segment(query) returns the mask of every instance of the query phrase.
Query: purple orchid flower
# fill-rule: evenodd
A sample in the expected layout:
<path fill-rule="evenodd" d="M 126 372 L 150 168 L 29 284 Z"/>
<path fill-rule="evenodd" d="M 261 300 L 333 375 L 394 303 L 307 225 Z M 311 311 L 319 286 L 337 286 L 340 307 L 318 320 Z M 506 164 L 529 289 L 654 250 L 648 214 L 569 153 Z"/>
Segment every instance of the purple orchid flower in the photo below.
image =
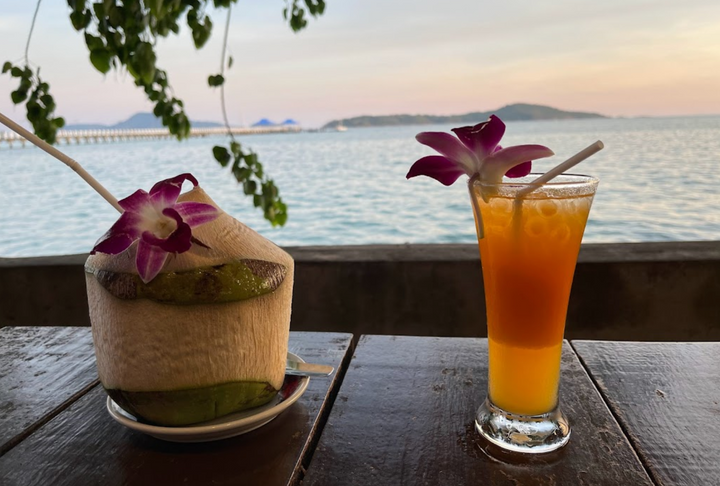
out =
<path fill-rule="evenodd" d="M 170 253 L 182 253 L 188 251 L 196 240 L 192 236 L 192 228 L 214 220 L 219 216 L 220 210 L 209 204 L 194 202 L 177 202 L 184 181 L 188 180 L 198 187 L 198 181 L 189 172 L 157 183 L 152 187 L 149 193 L 141 189 L 118 202 L 124 212 L 108 231 L 97 241 L 91 253 L 120 254 L 138 240 L 136 266 L 140 277 L 146 284 L 160 272 Z"/>
<path fill-rule="evenodd" d="M 433 178 L 447 186 L 451 185 L 464 173 L 471 177 L 490 182 L 500 182 L 503 176 L 520 177 L 527 175 L 531 169 L 531 160 L 547 157 L 555 155 L 550 149 L 541 145 L 522 145 L 503 148 L 498 145 L 505 131 L 505 125 L 496 115 L 491 115 L 488 121 L 472 126 L 456 128 L 452 130 L 456 136 L 442 132 L 422 132 L 415 137 L 419 142 L 432 148 L 441 154 L 423 157 L 414 163 L 407 174 L 407 178 L 423 175 Z"/>

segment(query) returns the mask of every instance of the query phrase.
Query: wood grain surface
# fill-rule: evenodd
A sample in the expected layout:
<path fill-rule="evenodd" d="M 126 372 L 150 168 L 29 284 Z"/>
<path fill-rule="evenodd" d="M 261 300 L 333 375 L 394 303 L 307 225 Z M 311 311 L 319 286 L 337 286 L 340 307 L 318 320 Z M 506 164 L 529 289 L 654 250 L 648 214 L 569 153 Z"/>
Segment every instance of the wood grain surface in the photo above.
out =
<path fill-rule="evenodd" d="M 0 330 L 0 457 L 36 428 L 75 400 L 98 382 L 90 328 L 44 327 L 5 327 Z"/>
<path fill-rule="evenodd" d="M 568 344 L 563 349 L 561 405 L 571 421 L 572 435 L 569 444 L 558 453 L 532 459 L 520 460 L 504 456 L 489 457 L 485 443 L 474 430 L 474 414 L 487 392 L 487 343 L 486 339 L 376 336 L 362 336 L 302 486 L 360 485 L 416 486 L 421 485 L 443 486 L 474 485 L 647 485 L 652 484 L 634 451 Z"/>
<path fill-rule="evenodd" d="M 99 385 L 0 458 L 0 482 L 3 486 L 48 485 L 197 485 L 226 484 L 271 486 L 297 483 L 302 475 L 339 384 L 342 373 L 349 361 L 352 335 L 337 333 L 292 333 L 290 339 L 290 350 L 308 361 L 333 365 L 337 370 L 331 377 L 311 379 L 307 390 L 295 404 L 267 425 L 241 436 L 208 443 L 186 444 L 170 443 L 127 429 L 113 420 L 105 409 L 106 394 Z"/>
<path fill-rule="evenodd" d="M 632 442 L 655 482 L 660 485 L 720 485 L 720 343 L 653 343 L 573 341 L 573 345 Z"/>

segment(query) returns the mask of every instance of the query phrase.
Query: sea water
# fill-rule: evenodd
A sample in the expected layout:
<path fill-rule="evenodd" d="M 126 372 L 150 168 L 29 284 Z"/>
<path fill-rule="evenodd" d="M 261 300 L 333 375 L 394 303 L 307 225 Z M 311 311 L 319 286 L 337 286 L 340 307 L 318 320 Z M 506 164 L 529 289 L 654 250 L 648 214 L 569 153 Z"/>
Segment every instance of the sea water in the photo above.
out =
<path fill-rule="evenodd" d="M 122 198 L 141 188 L 148 190 L 156 181 L 191 171 L 221 208 L 281 246 L 425 243 L 476 243 L 472 213 L 464 177 L 449 188 L 423 176 L 409 180 L 404 177 L 415 159 L 435 153 L 413 139 L 419 131 L 448 131 L 452 125 L 360 128 L 352 128 L 345 132 L 311 132 L 242 136 L 237 139 L 246 148 L 255 151 L 288 207 L 289 219 L 283 228 L 272 228 L 242 192 L 242 187 L 212 158 L 212 145 L 227 143 L 226 137 L 199 138 L 180 142 L 173 140 L 141 140 L 81 145 L 60 145 L 60 149 L 79 162 L 117 197 Z M 558 155 L 535 162 L 533 171 L 545 171 L 598 139 L 604 141 L 605 149 L 576 167 L 574 172 L 598 176 L 600 184 L 584 237 L 585 243 L 698 240 L 720 240 L 720 116 L 700 117 L 615 119 L 509 122 L 502 146 L 533 143 L 549 146 Z M 86 253 L 117 218 L 119 214 L 70 169 L 37 148 L 0 145 L 2 188 L 0 195 L 0 257 L 13 257 Z"/>

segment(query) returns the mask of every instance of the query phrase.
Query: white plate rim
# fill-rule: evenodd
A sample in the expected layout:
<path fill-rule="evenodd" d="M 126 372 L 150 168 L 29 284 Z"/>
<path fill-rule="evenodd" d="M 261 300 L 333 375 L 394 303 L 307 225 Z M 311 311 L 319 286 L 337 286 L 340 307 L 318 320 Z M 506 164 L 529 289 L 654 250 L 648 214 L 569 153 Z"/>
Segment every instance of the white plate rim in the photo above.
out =
<path fill-rule="evenodd" d="M 106 408 L 113 419 L 128 428 L 160 438 L 184 438 L 186 441 L 188 436 L 193 436 L 199 441 L 208 436 L 214 436 L 255 424 L 260 424 L 236 435 L 254 430 L 266 424 L 293 404 L 301 397 L 309 385 L 309 377 L 302 376 L 297 387 L 289 397 L 282 401 L 271 406 L 265 405 L 260 407 L 257 413 L 233 420 L 233 413 L 213 420 L 214 423 L 205 425 L 199 424 L 187 426 L 169 427 L 141 423 L 131 414 L 123 409 L 108 396 L 106 402 Z M 302 358 L 288 351 L 288 359 L 304 362 Z M 223 435 L 217 438 L 230 437 L 227 435 Z M 245 411 L 237 413 L 248 413 Z"/>

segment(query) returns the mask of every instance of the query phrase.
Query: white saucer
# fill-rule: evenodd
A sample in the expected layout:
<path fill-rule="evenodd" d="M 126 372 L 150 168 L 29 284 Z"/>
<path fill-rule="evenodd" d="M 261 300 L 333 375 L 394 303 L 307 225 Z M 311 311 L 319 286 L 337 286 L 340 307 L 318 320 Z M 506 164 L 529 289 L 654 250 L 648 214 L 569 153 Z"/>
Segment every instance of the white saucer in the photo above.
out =
<path fill-rule="evenodd" d="M 299 399 L 306 389 L 309 383 L 309 377 L 294 377 L 286 376 L 285 382 L 277 396 L 265 405 L 245 411 L 235 413 L 209 421 L 187 426 L 171 427 L 152 425 L 139 422 L 135 417 L 123 409 L 108 396 L 106 404 L 108 412 L 114 420 L 131 429 L 148 434 L 159 439 L 175 442 L 205 442 L 223 439 L 247 433 L 268 423 Z M 295 354 L 288 352 L 288 358 L 302 362 L 305 362 Z"/>

